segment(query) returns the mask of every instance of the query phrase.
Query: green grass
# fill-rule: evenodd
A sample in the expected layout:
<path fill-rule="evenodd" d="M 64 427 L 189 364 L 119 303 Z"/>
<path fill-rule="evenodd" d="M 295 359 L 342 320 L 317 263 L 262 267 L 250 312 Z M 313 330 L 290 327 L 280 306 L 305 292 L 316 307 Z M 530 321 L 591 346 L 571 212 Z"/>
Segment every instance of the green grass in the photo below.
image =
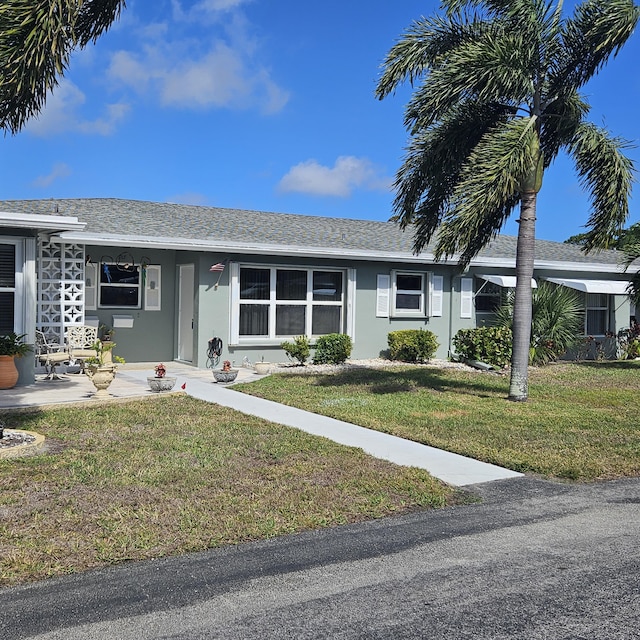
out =
<path fill-rule="evenodd" d="M 587 481 L 640 475 L 640 444 L 638 386 L 640 378 L 640 362 L 627 361 L 595 363 L 560 363 L 530 371 L 530 400 L 524 404 L 506 401 L 509 383 L 508 376 L 468 371 L 422 367 L 400 367 L 392 369 L 352 369 L 331 375 L 273 375 L 251 384 L 236 387 L 242 391 L 472 457 L 518 471 L 539 474 L 553 478 Z"/>
<path fill-rule="evenodd" d="M 423 470 L 403 468 L 326 440 L 182 395 L 175 395 L 147 400 L 2 415 L 7 428 L 21 428 L 44 434 L 52 449 L 46 454 L 0 462 L 0 584 L 9 585 L 126 561 L 160 557 L 402 513 L 417 509 L 448 506 L 470 499 L 436 480 Z"/>

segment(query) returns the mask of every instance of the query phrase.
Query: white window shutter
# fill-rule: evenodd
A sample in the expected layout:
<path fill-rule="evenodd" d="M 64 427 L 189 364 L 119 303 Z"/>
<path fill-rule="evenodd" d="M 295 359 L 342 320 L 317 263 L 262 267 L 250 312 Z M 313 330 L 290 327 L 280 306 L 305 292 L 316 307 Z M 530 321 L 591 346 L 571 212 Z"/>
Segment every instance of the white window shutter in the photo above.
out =
<path fill-rule="evenodd" d="M 84 305 L 85 310 L 97 310 L 97 265 L 94 263 L 89 263 L 85 265 Z"/>
<path fill-rule="evenodd" d="M 231 293 L 230 300 L 231 307 L 230 326 L 230 344 L 235 345 L 239 344 L 239 339 L 240 291 L 240 281 L 239 277 L 240 271 L 240 265 L 236 262 L 229 263 L 229 280 Z"/>
<path fill-rule="evenodd" d="M 434 274 L 431 278 L 430 315 L 434 317 L 441 317 L 443 314 L 443 276 Z"/>
<path fill-rule="evenodd" d="M 390 288 L 391 282 L 390 275 L 386 274 L 377 274 L 377 286 L 376 309 L 376 317 L 389 317 L 390 299 Z"/>
<path fill-rule="evenodd" d="M 473 304 L 473 278 L 460 278 L 461 288 L 461 305 L 460 318 L 472 318 Z"/>
<path fill-rule="evenodd" d="M 144 308 L 148 311 L 156 311 L 161 310 L 161 265 L 147 265 L 145 269 L 144 280 L 144 293 L 145 299 Z"/>
<path fill-rule="evenodd" d="M 355 343 L 355 322 L 356 316 L 355 312 L 356 296 L 356 269 L 351 268 L 347 270 L 347 289 L 346 312 L 346 332 Z"/>

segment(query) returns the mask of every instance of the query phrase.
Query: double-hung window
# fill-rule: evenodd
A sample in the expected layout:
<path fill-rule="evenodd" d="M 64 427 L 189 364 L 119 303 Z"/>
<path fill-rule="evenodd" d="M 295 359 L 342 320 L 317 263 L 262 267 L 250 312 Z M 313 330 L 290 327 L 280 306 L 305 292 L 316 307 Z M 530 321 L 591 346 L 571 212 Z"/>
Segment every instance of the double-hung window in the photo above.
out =
<path fill-rule="evenodd" d="M 423 317 L 427 315 L 426 292 L 427 272 L 392 271 L 390 280 L 391 288 L 391 304 L 390 309 L 392 317 Z"/>
<path fill-rule="evenodd" d="M 343 332 L 345 324 L 345 272 L 341 270 L 247 266 L 239 266 L 237 274 L 234 278 L 234 314 L 237 314 L 237 338 L 241 340 L 255 338 L 278 339 L 300 335 L 316 336 Z"/>

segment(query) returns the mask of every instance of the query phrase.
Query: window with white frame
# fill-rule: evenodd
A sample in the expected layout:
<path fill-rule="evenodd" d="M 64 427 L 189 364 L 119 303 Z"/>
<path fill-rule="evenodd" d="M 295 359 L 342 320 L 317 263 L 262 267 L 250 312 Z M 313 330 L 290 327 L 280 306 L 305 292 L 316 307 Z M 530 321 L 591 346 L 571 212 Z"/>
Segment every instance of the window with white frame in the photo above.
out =
<path fill-rule="evenodd" d="M 106 308 L 119 308 L 123 307 L 140 308 L 141 304 L 141 274 L 139 265 L 128 265 L 124 267 L 118 264 L 102 262 L 99 266 L 100 272 L 98 278 L 98 299 L 99 307 Z"/>
<path fill-rule="evenodd" d="M 394 317 L 406 316 L 422 317 L 426 315 L 426 300 L 425 296 L 426 284 L 426 273 L 422 272 L 418 272 L 392 271 L 392 313 Z"/>
<path fill-rule="evenodd" d="M 429 315 L 442 316 L 443 294 L 443 277 L 426 272 L 421 272 L 393 270 L 390 274 L 377 274 L 376 317 L 392 317 L 423 318 Z"/>
<path fill-rule="evenodd" d="M 345 324 L 345 272 L 341 270 L 316 269 L 310 268 L 246 266 L 238 265 L 237 274 L 232 276 L 234 317 L 237 313 L 237 338 L 241 340 L 254 338 L 277 339 L 301 335 L 315 336 L 343 332 Z"/>
<path fill-rule="evenodd" d="M 586 300 L 585 327 L 585 334 L 592 336 L 604 336 L 609 329 L 609 295 L 600 293 L 586 293 Z"/>

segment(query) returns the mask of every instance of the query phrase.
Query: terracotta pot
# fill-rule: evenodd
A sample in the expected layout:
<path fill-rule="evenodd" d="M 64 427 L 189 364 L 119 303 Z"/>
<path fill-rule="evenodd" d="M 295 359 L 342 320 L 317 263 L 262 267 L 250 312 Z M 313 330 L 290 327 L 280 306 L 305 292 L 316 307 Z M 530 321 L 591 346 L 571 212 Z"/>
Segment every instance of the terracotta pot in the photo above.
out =
<path fill-rule="evenodd" d="M 15 364 L 15 356 L 11 355 L 0 355 L 0 389 L 6 389 L 13 388 L 16 384 L 19 378 L 19 374 Z"/>
<path fill-rule="evenodd" d="M 97 390 L 93 397 L 98 398 L 102 398 L 111 397 L 107 390 L 114 378 L 117 370 L 113 364 L 106 364 L 104 365 L 88 365 L 85 371 L 88 376 Z"/>

